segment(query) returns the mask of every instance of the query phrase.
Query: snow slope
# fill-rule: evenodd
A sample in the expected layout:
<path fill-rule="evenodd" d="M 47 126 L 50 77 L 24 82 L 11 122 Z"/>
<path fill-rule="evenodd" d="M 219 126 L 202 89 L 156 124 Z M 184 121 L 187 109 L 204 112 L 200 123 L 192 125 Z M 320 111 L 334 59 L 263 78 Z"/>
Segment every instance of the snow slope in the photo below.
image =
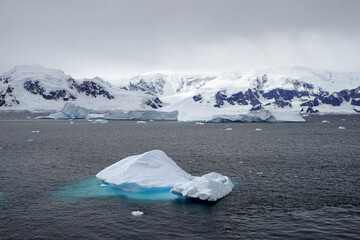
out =
<path fill-rule="evenodd" d="M 98 77 L 91 79 L 83 79 L 77 80 L 58 69 L 48 69 L 38 65 L 28 66 L 24 65 L 15 67 L 10 71 L 0 75 L 0 109 L 7 110 L 28 110 L 32 111 L 43 110 L 55 110 L 59 109 L 67 102 L 74 102 L 80 105 L 93 110 L 107 110 L 111 109 L 136 110 L 157 108 L 161 106 L 161 102 L 153 96 L 140 92 L 129 92 L 115 87 Z"/>

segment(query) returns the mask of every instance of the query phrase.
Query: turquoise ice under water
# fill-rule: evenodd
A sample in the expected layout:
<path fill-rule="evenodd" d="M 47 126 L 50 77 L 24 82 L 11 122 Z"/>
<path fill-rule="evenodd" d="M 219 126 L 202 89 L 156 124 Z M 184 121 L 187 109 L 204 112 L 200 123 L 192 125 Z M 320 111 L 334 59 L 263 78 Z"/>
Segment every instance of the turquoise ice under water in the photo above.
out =
<path fill-rule="evenodd" d="M 126 197 L 131 199 L 144 200 L 173 200 L 179 197 L 169 192 L 171 188 L 164 188 L 138 189 L 138 191 L 124 191 L 116 187 L 111 186 L 106 184 L 101 180 L 95 177 L 86 179 L 58 188 L 55 192 L 55 197 L 65 199 L 72 199 L 87 198 L 96 197 L 117 196 L 121 196 Z"/>

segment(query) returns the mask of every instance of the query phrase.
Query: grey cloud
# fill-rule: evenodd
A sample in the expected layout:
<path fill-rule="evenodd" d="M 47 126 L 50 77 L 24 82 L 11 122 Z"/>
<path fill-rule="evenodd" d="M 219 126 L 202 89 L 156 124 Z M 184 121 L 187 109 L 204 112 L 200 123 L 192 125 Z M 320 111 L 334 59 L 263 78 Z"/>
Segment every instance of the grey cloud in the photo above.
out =
<path fill-rule="evenodd" d="M 35 1 L 0 0 L 0 72 L 6 71 L 14 65 L 38 63 L 50 67 L 62 68 L 68 73 L 77 77 L 99 75 L 106 78 L 119 78 L 145 72 L 159 70 L 168 70 L 176 72 L 192 72 L 227 71 L 259 66 L 299 65 L 340 70 L 360 70 L 360 43 L 360 1 L 354 0 L 341 1 L 329 0 L 304 1 L 286 0 L 248 0 L 244 1 L 226 0 L 185 0 L 181 1 L 163 0 L 101 1 L 96 0 L 58 1 L 53 0 Z"/>

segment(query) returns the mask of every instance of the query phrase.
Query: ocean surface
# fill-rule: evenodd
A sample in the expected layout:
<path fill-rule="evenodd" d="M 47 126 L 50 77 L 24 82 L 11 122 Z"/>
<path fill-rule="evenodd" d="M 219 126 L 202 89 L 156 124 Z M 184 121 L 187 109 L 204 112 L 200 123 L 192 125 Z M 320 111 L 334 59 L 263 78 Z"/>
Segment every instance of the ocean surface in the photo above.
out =
<path fill-rule="evenodd" d="M 82 120 L 51 120 L 36 120 L 38 114 L 22 113 L 0 113 L 0 239 L 299 239 L 360 239 L 360 115 L 319 116 L 314 114 L 306 118 L 306 123 L 216 123 L 201 125 L 172 122 L 150 122 L 138 125 L 135 121 L 114 121 L 101 125 Z M 188 201 L 165 192 L 145 193 L 124 193 L 119 190 L 101 186 L 101 181 L 95 178 L 96 173 L 127 156 L 142 153 L 154 149 L 161 149 L 182 168 L 192 175 L 202 175 L 213 171 L 229 176 L 235 184 L 232 194 L 215 203 L 207 203 Z M 144 211 L 144 216 L 133 217 L 131 211 Z M 344 125 L 344 131 L 337 128 Z M 330 123 L 320 123 L 326 119 Z M 230 127 L 233 131 L 224 131 Z M 257 127 L 263 131 L 254 131 Z"/>

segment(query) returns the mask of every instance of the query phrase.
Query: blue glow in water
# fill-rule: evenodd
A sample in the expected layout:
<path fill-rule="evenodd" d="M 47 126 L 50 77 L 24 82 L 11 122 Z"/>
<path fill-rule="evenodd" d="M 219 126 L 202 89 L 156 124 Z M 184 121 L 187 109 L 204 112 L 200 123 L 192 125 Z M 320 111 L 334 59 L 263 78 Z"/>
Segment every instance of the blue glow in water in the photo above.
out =
<path fill-rule="evenodd" d="M 169 192 L 171 188 L 153 188 L 149 189 L 141 188 L 134 188 L 134 185 L 125 186 L 127 191 L 121 189 L 110 185 L 104 184 L 104 182 L 97 178 L 88 178 L 90 179 L 85 179 L 72 184 L 68 185 L 58 188 L 55 192 L 55 198 L 70 199 L 87 198 L 94 197 L 117 196 L 121 196 L 126 197 L 131 199 L 146 200 L 173 200 L 179 197 Z"/>

